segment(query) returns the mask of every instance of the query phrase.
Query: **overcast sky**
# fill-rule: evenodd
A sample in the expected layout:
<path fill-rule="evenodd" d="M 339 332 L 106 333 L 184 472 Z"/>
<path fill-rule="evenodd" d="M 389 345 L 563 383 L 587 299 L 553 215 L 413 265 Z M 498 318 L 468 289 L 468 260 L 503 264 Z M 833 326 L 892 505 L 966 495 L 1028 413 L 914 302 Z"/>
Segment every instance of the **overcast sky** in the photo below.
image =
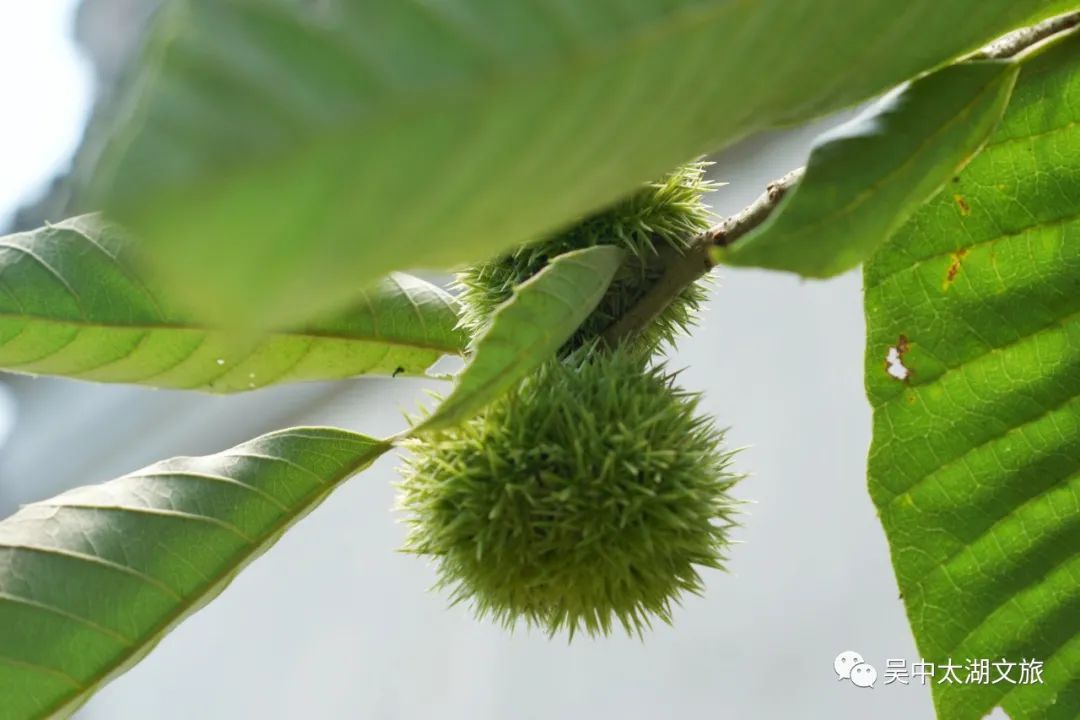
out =
<path fill-rule="evenodd" d="M 78 141 L 91 99 L 92 83 L 89 69 L 76 52 L 70 37 L 77 0 L 39 0 L 35 2 L 0 2 L 0 109 L 0 227 L 6 227 L 11 214 L 20 203 L 39 194 L 54 174 L 66 165 Z M 13 418 L 13 405 L 4 387 L 0 383 L 0 446 L 4 443 Z"/>
<path fill-rule="evenodd" d="M 76 0 L 38 0 L 34 2 L 0 2 L 0 108 L 0 159 L 0 224 L 5 224 L 19 203 L 38 194 L 56 171 L 66 164 L 79 139 L 91 96 L 91 77 L 89 69 L 77 53 L 70 39 Z"/>

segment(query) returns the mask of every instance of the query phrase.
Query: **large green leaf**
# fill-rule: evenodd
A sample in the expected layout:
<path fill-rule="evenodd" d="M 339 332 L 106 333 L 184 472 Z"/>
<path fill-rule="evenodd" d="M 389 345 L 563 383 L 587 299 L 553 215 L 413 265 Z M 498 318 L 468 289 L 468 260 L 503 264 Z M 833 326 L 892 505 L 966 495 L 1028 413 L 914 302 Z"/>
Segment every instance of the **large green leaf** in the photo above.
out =
<path fill-rule="evenodd" d="M 181 621 L 220 593 L 243 567 L 273 544 L 291 525 L 315 507 L 344 480 L 368 465 L 389 448 L 388 444 L 341 430 L 320 428 L 298 428 L 270 434 L 210 457 L 172 459 L 101 485 L 80 488 L 23 509 L 0 524 L 0 718 L 7 720 L 66 716 L 108 682 L 132 666 Z"/>
<path fill-rule="evenodd" d="M 865 271 L 868 336 L 865 381 L 874 410 L 874 437 L 868 468 L 871 492 L 888 537 L 898 580 L 921 655 L 938 664 L 976 659 L 1045 662 L 1044 684 L 934 684 L 934 699 L 942 720 L 975 720 L 1000 703 L 1014 720 L 1080 717 L 1080 36 L 1073 35 L 1025 64 L 1001 127 L 967 169 L 878 252 Z"/>
<path fill-rule="evenodd" d="M 549 359 L 566 343 L 600 302 L 626 257 L 626 251 L 611 245 L 601 245 L 559 255 L 548 266 L 515 289 L 512 296 L 495 311 L 486 330 L 476 340 L 472 358 L 460 375 L 452 392 L 431 416 L 415 430 L 419 432 L 447 427 L 467 419 Z"/>
<path fill-rule="evenodd" d="M 730 265 L 764 267 L 820 278 L 836 275 L 860 264 L 973 157 L 989 137 L 1004 112 L 1020 66 L 1015 61 L 965 61 L 916 80 L 901 90 L 893 93 L 856 118 L 821 137 L 812 152 L 804 176 L 765 223 L 728 248 L 718 249 L 719 260 Z"/>
<path fill-rule="evenodd" d="M 245 339 L 233 333 L 212 330 L 167 307 L 159 293 L 150 290 L 128 261 L 130 243 L 115 229 L 90 215 L 27 233 L 0 238 L 0 369 L 65 376 L 82 379 L 230 393 L 288 381 L 336 379 L 368 373 L 420 375 L 444 353 L 461 353 L 464 343 L 453 298 L 435 286 L 407 275 L 395 274 L 363 294 L 360 306 L 295 330 L 274 332 Z"/>
<path fill-rule="evenodd" d="M 95 178 L 107 209 L 143 236 L 157 271 L 207 316 L 233 323 L 281 324 L 349 302 L 359 285 L 399 268 L 446 266 L 482 259 L 555 230 L 692 158 L 761 128 L 815 116 L 875 94 L 974 47 L 1013 26 L 1077 5 L 1075 0 L 893 0 L 518 0 L 172 0 L 157 27 Z"/>

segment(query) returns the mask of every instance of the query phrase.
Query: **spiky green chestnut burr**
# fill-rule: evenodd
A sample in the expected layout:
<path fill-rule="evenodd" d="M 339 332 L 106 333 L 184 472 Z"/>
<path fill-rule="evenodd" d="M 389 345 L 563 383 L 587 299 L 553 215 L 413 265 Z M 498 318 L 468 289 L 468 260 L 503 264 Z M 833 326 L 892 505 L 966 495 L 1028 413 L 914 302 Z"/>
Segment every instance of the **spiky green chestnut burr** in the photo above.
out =
<path fill-rule="evenodd" d="M 683 592 L 697 593 L 703 588 L 697 567 L 722 568 L 736 503 L 728 493 L 738 478 L 729 471 L 730 454 L 722 449 L 723 435 L 708 417 L 697 413 L 698 397 L 677 388 L 662 367 L 648 367 L 641 353 L 624 348 L 608 353 L 586 347 L 566 359 L 552 361 L 481 415 L 461 426 L 412 442 L 399 497 L 410 527 L 405 550 L 435 558 L 440 586 L 449 589 L 453 601 L 471 603 L 478 615 L 491 617 L 510 627 L 520 622 L 554 633 L 561 630 L 606 634 L 617 624 L 638 635 L 656 618 L 670 622 L 673 604 Z"/>
<path fill-rule="evenodd" d="M 541 270 L 551 258 L 569 251 L 604 244 L 615 244 L 629 251 L 631 259 L 616 278 L 601 303 L 564 348 L 567 353 L 598 336 L 639 301 L 660 276 L 664 268 L 664 253 L 685 251 L 691 241 L 710 226 L 711 213 L 703 201 L 703 195 L 714 187 L 705 178 L 705 163 L 692 163 L 676 170 L 658 182 L 646 185 L 622 201 L 546 240 L 526 246 L 492 261 L 468 267 L 457 278 L 463 310 L 462 324 L 475 336 L 486 324 L 494 309 L 509 298 L 514 288 Z M 693 324 L 696 312 L 707 296 L 706 284 L 698 282 L 685 289 L 648 328 L 643 328 L 637 339 L 639 346 L 652 347 L 672 340 Z"/>

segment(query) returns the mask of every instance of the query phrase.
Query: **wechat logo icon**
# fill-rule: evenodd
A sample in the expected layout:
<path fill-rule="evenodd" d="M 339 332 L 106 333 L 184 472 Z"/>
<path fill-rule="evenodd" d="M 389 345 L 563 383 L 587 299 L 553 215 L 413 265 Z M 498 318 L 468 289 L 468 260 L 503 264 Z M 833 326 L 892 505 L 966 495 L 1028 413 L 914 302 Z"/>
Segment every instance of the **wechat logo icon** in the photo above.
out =
<path fill-rule="evenodd" d="M 840 681 L 849 680 L 857 687 L 864 688 L 872 688 L 877 679 L 877 671 L 873 666 L 865 662 L 861 654 L 854 651 L 845 651 L 837 655 L 834 661 L 834 669 Z"/>

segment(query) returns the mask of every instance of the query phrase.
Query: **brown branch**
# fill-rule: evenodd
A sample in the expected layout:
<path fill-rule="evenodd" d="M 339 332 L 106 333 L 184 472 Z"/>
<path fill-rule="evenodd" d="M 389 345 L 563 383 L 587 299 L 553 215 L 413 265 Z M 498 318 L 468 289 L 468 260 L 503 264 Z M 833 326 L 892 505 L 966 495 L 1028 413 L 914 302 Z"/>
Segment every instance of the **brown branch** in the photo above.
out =
<path fill-rule="evenodd" d="M 804 173 L 804 167 L 791 172 L 768 186 L 766 191 L 749 206 L 693 240 L 684 254 L 668 249 L 661 256 L 666 268 L 662 276 L 640 301 L 606 330 L 602 337 L 608 345 L 613 346 L 635 334 L 655 320 L 683 290 L 709 272 L 714 266 L 712 251 L 715 247 L 725 247 L 732 244 L 765 221 L 790 189 L 800 181 Z M 1047 39 L 1080 25 L 1080 12 L 1073 12 L 1046 20 L 1033 26 L 1019 29 L 1001 37 L 970 57 L 985 59 L 1000 59 L 1016 57 Z"/>
<path fill-rule="evenodd" d="M 803 167 L 790 172 L 767 186 L 766 191 L 752 203 L 737 214 L 726 219 L 715 228 L 706 233 L 694 243 L 706 241 L 709 245 L 724 247 L 729 246 L 765 221 L 787 193 L 791 189 L 800 181 L 805 171 Z"/>
<path fill-rule="evenodd" d="M 991 43 L 975 54 L 975 58 L 990 59 L 1002 59 L 1016 57 L 1026 50 L 1048 38 L 1080 25 L 1080 12 L 1074 12 L 1050 18 L 1033 26 L 1022 28 L 1005 35 Z"/>
<path fill-rule="evenodd" d="M 715 265 L 711 255 L 714 248 L 728 246 L 764 222 L 785 195 L 802 177 L 804 169 L 797 169 L 769 185 L 764 193 L 746 208 L 695 238 L 684 253 L 669 248 L 662 251 L 661 256 L 666 267 L 661 277 L 637 303 L 604 332 L 602 338 L 611 347 L 632 336 L 655 320 L 672 301 L 688 287 L 709 272 Z"/>

